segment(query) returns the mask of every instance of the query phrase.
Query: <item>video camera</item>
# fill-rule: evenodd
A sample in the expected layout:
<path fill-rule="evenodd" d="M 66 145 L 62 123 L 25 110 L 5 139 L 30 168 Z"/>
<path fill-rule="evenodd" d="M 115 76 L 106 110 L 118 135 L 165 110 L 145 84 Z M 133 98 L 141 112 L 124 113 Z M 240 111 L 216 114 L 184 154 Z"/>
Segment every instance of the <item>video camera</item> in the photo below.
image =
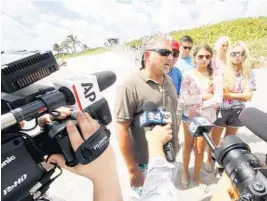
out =
<path fill-rule="evenodd" d="M 6 201 L 21 201 L 36 200 L 48 190 L 50 185 L 61 173 L 61 169 L 56 166 L 50 170 L 45 170 L 41 164 L 44 160 L 44 156 L 48 156 L 52 154 L 62 154 L 66 161 L 66 165 L 70 166 L 74 166 L 79 163 L 84 164 L 90 163 L 103 153 L 109 143 L 110 132 L 105 126 L 109 124 L 112 120 L 110 110 L 107 102 L 105 98 L 99 96 L 100 92 L 113 84 L 116 80 L 116 75 L 111 71 L 106 71 L 92 74 L 85 83 L 70 83 L 70 86 L 50 87 L 41 88 L 35 82 L 59 70 L 57 62 L 52 53 L 49 51 L 44 53 L 36 52 L 29 56 L 4 65 L 2 65 L 1 74 L 2 79 L 1 94 L 1 105 L 2 109 L 1 122 L 1 128 L 2 132 L 1 139 L 1 154 L 2 184 L 1 200 Z M 71 146 L 66 129 L 66 120 L 56 120 L 51 124 L 45 126 L 39 131 L 32 135 L 27 132 L 36 128 L 38 124 L 38 118 L 46 113 L 56 117 L 61 114 L 55 110 L 62 106 L 74 106 L 74 104 L 81 110 L 88 113 L 100 123 L 100 129 L 88 139 L 74 152 Z M 24 129 L 19 125 L 23 121 L 35 120 L 35 126 L 31 129 Z M 78 127 L 74 113 L 67 119 L 73 121 Z"/>
<path fill-rule="evenodd" d="M 213 153 L 213 159 L 217 161 L 220 166 L 225 170 L 225 172 L 230 179 L 232 183 L 237 189 L 240 194 L 240 201 L 266 201 L 267 197 L 267 170 L 266 165 L 262 164 L 258 158 L 253 154 L 252 154 L 249 146 L 245 143 L 237 136 L 227 136 L 223 142 L 220 147 L 216 147 L 214 143 L 211 139 L 208 134 L 213 126 L 208 120 L 202 117 L 194 117 L 189 127 L 190 132 L 193 137 L 204 137 L 207 143 L 211 149 Z"/>

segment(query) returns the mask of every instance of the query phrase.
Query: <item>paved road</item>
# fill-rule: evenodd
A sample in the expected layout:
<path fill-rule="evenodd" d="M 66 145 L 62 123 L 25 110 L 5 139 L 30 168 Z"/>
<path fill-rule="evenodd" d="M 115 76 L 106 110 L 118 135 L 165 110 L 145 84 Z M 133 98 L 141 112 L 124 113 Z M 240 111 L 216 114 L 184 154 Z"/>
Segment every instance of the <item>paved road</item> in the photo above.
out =
<path fill-rule="evenodd" d="M 128 72 L 135 68 L 132 63 L 134 54 L 128 53 L 126 57 L 116 53 L 105 53 L 92 56 L 79 57 L 68 60 L 68 67 L 62 68 L 61 71 L 41 82 L 51 83 L 51 81 L 60 79 L 70 75 L 87 75 L 96 71 L 98 71 L 110 69 L 117 73 L 118 79 L 116 84 L 105 91 L 104 91 L 103 95 L 108 98 L 111 109 L 113 112 L 114 100 L 114 92 L 116 85 L 120 83 L 121 78 Z M 53 184 L 50 190 L 50 194 L 67 201 L 92 201 L 92 184 L 90 181 L 75 175 L 66 171 L 64 171 L 63 175 Z M 194 182 L 191 182 L 188 190 L 182 190 L 179 183 L 181 168 L 179 170 L 176 182 L 177 192 L 182 201 L 193 201 L 191 200 L 202 201 L 208 201 L 211 195 L 217 180 L 214 176 L 205 174 L 203 171 L 202 176 L 206 182 L 210 185 L 210 191 L 207 195 L 199 189 Z M 256 72 L 257 78 L 257 85 L 258 89 L 255 93 L 253 100 L 248 104 L 251 106 L 256 107 L 267 112 L 267 99 L 265 86 L 267 74 L 267 70 L 266 68 Z M 117 163 L 124 200 L 126 200 L 129 192 L 128 178 L 126 169 L 116 141 L 116 136 L 113 134 L 111 138 L 111 143 L 114 148 L 117 155 Z M 253 152 L 262 159 L 264 155 L 263 150 L 266 150 L 267 144 L 253 134 L 246 128 L 241 128 L 238 134 L 241 138 L 251 146 Z M 178 165 L 181 167 L 181 151 L 177 158 Z M 192 153 L 192 157 L 190 165 L 190 170 L 192 173 L 192 163 L 194 155 Z M 113 123 L 108 126 L 114 134 Z M 182 130 L 179 134 L 182 141 L 183 135 Z"/>

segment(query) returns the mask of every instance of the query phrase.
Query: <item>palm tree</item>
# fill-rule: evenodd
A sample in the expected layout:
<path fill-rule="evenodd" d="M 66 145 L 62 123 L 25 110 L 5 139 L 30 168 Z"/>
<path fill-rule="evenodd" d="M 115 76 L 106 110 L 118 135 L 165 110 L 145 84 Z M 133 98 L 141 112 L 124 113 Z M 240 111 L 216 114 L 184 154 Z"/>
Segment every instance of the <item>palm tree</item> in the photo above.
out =
<path fill-rule="evenodd" d="M 62 49 L 59 44 L 55 43 L 53 46 L 53 50 L 57 52 L 59 54 L 62 50 Z"/>
<path fill-rule="evenodd" d="M 76 45 L 80 46 L 81 42 L 78 40 L 77 36 L 75 36 L 72 34 L 71 34 L 67 36 L 67 38 L 70 42 L 70 45 L 71 43 L 73 47 L 73 51 L 76 52 Z"/>
<path fill-rule="evenodd" d="M 83 44 L 82 47 L 83 50 L 85 51 L 89 49 L 90 49 L 87 44 Z"/>
<path fill-rule="evenodd" d="M 69 49 L 71 49 L 70 42 L 71 41 L 67 39 L 63 41 L 60 46 L 61 46 L 62 49 L 66 49 L 69 54 Z"/>

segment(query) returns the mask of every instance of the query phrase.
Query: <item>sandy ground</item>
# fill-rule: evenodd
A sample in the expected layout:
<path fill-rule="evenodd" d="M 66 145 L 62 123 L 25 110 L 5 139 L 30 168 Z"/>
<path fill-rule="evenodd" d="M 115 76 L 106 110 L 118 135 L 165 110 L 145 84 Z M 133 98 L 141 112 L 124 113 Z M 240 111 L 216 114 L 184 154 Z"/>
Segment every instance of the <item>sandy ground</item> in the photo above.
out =
<path fill-rule="evenodd" d="M 104 97 L 108 98 L 111 111 L 113 111 L 114 105 L 114 91 L 117 85 L 125 74 L 135 68 L 132 63 L 133 59 L 133 55 L 129 54 L 113 53 L 110 52 L 91 56 L 76 57 L 68 60 L 68 66 L 61 69 L 60 71 L 43 81 L 45 83 L 50 83 L 54 80 L 59 80 L 70 75 L 87 75 L 91 73 L 109 69 L 117 73 L 117 81 L 114 85 L 103 92 Z M 54 182 L 50 190 L 49 194 L 66 201 L 92 201 L 92 183 L 88 180 L 72 174 L 66 171 L 64 171 L 63 175 Z M 181 150 L 177 158 L 177 162 L 179 167 L 176 182 L 177 192 L 181 200 L 186 201 L 192 200 L 205 201 L 209 200 L 218 179 L 212 175 L 208 175 L 204 171 L 201 173 L 204 180 L 210 186 L 210 190 L 207 194 L 200 190 L 192 180 L 187 190 L 183 190 L 180 185 L 181 164 Z M 258 88 L 252 101 L 247 105 L 255 107 L 267 112 L 267 99 L 265 86 L 267 74 L 267 68 L 256 71 L 257 86 Z M 113 134 L 111 137 L 111 143 L 115 150 L 117 157 L 117 164 L 120 180 L 120 184 L 122 189 L 124 200 L 127 200 L 129 193 L 129 188 L 127 171 L 123 160 L 118 148 L 118 146 L 114 132 L 113 123 L 108 126 Z M 264 156 L 267 152 L 267 144 L 257 137 L 246 128 L 240 129 L 238 134 L 245 142 L 249 144 L 252 150 L 257 156 L 263 160 Z M 193 171 L 193 167 L 192 169 L 194 155 L 192 153 L 190 168 L 191 174 Z M 183 132 L 180 130 L 179 137 L 183 143 Z"/>

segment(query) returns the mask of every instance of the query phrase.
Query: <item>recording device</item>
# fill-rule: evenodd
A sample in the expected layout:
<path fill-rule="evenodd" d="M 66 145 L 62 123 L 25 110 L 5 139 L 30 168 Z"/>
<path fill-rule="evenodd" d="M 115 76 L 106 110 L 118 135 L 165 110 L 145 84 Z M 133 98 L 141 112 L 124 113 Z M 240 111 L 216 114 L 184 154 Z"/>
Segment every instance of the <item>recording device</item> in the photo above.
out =
<path fill-rule="evenodd" d="M 143 105 L 143 109 L 144 113 L 141 115 L 140 119 L 140 123 L 141 127 L 152 127 L 156 125 L 165 125 L 172 122 L 171 112 L 170 114 L 170 112 L 158 110 L 156 105 L 152 102 L 148 101 Z M 164 145 L 164 150 L 166 157 L 166 159 L 170 162 L 174 162 L 175 160 L 175 154 L 171 140 Z"/>
<path fill-rule="evenodd" d="M 36 200 L 47 191 L 50 185 L 59 175 L 56 166 L 48 171 L 43 168 L 41 164 L 44 160 L 44 156 L 57 153 L 63 155 L 66 160 L 66 165 L 73 166 L 78 163 L 85 164 L 89 163 L 101 155 L 108 145 L 110 133 L 106 127 L 112 120 L 109 107 L 105 98 L 101 97 L 100 92 L 113 84 L 116 80 L 116 75 L 111 71 L 106 71 L 93 74 L 89 76 L 87 80 L 70 80 L 69 85 L 63 86 L 52 87 L 40 88 L 35 82 L 53 73 L 59 69 L 58 65 L 52 53 L 48 52 L 40 53 L 38 52 L 22 59 L 3 65 L 1 70 L 2 74 L 2 82 L 1 105 L 2 109 L 1 124 L 2 135 L 1 136 L 1 165 L 2 175 L 1 200 L 6 201 L 21 201 Z M 37 126 L 37 118 L 45 114 L 50 114 L 55 117 L 61 114 L 54 110 L 58 107 L 72 105 L 79 110 L 87 112 L 100 123 L 100 129 L 88 139 L 74 152 L 71 146 L 66 129 L 66 120 L 56 120 L 42 128 L 39 132 L 32 135 L 28 133 L 31 129 L 23 130 L 19 123 L 25 120 L 36 120 L 33 129 Z M 77 125 L 75 112 L 69 119 Z"/>
<path fill-rule="evenodd" d="M 194 117 L 189 127 L 190 132 L 193 137 L 204 137 L 207 143 L 211 149 L 213 153 L 213 159 L 217 161 L 219 165 L 223 167 L 226 173 L 235 187 L 236 187 L 240 194 L 240 200 L 249 201 L 266 201 L 267 197 L 267 170 L 265 165 L 261 163 L 259 159 L 255 155 L 251 153 L 250 147 L 245 143 L 237 136 L 227 136 L 220 147 L 216 147 L 214 143 L 210 138 L 208 134 L 213 126 L 208 120 L 202 117 Z M 245 109 L 243 115 L 247 115 Z M 265 122 L 267 122 L 267 117 L 265 117 Z"/>

